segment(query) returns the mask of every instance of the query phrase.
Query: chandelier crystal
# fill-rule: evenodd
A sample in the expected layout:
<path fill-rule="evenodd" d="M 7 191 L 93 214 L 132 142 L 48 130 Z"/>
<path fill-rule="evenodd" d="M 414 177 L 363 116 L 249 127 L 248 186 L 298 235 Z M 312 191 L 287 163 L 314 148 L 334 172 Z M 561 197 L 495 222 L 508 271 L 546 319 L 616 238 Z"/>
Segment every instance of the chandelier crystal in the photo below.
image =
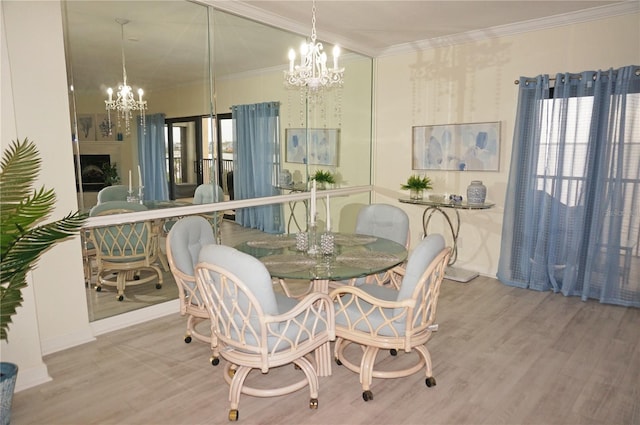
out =
<path fill-rule="evenodd" d="M 284 72 L 285 87 L 305 90 L 310 94 L 316 93 L 322 90 L 328 90 L 338 87 L 342 87 L 343 83 L 344 68 L 338 67 L 338 60 L 340 53 L 339 45 L 335 45 L 333 49 L 333 67 L 327 67 L 327 55 L 323 50 L 323 44 L 316 41 L 316 8 L 314 0 L 312 8 L 312 26 L 311 39 L 309 43 L 302 43 L 300 50 L 300 60 L 299 64 L 295 65 L 296 54 L 294 50 L 290 49 L 288 54 L 289 62 L 289 70 Z"/>
<path fill-rule="evenodd" d="M 145 112 L 147 106 L 147 102 L 143 100 L 143 91 L 141 88 L 137 90 L 138 98 L 136 101 L 132 88 L 127 84 L 127 76 L 125 63 L 124 42 L 124 25 L 128 24 L 130 21 L 126 19 L 117 18 L 116 22 L 121 25 L 121 53 L 122 59 L 123 81 L 122 85 L 119 85 L 116 95 L 116 99 L 113 98 L 114 92 L 110 86 L 107 90 L 108 100 L 105 100 L 106 109 L 108 112 L 108 119 L 109 135 L 112 135 L 111 111 L 117 111 L 118 126 L 121 120 L 124 120 L 125 132 L 126 136 L 130 134 L 130 123 L 134 112 L 139 111 L 141 125 L 144 130 L 146 121 Z"/>

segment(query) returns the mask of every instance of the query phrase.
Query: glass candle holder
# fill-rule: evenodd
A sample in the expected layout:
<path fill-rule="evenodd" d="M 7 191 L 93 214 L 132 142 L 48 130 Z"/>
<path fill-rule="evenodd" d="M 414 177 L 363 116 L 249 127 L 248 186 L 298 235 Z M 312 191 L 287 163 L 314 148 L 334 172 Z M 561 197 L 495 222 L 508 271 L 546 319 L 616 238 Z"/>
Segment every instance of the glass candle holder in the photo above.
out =
<path fill-rule="evenodd" d="M 335 236 L 330 232 L 326 232 L 321 235 L 320 249 L 323 255 L 333 255 L 335 250 Z"/>
<path fill-rule="evenodd" d="M 296 250 L 305 252 L 308 250 L 309 244 L 308 234 L 305 232 L 300 232 L 296 234 Z"/>
<path fill-rule="evenodd" d="M 308 248 L 307 253 L 310 255 L 315 255 L 318 253 L 319 249 L 317 242 L 317 226 L 315 223 L 309 225 L 308 238 Z"/>

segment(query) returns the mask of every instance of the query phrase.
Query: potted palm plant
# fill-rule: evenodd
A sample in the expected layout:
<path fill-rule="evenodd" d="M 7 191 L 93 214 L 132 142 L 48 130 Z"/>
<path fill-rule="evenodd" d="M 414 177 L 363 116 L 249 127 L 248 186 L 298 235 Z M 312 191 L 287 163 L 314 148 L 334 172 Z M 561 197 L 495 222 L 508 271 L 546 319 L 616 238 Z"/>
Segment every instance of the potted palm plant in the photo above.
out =
<path fill-rule="evenodd" d="M 319 169 L 315 173 L 311 178 L 311 180 L 315 180 L 319 189 L 325 189 L 328 184 L 335 184 L 335 178 L 332 173 L 328 171 Z"/>
<path fill-rule="evenodd" d="M 34 268 L 41 254 L 57 243 L 75 235 L 86 221 L 86 215 L 77 212 L 69 214 L 62 219 L 38 225 L 52 213 L 56 200 L 55 192 L 51 189 L 32 189 L 41 168 L 41 159 L 34 143 L 26 139 L 22 142 L 13 141 L 9 147 L 3 151 L 0 174 L 0 236 L 1 240 L 0 257 L 0 339 L 8 342 L 8 327 L 16 310 L 22 303 L 22 289 L 27 286 L 26 277 L 27 273 Z M 17 366 L 11 363 L 0 362 L 1 398 L 1 412 L 2 424 L 9 423 L 11 403 L 17 374 Z"/>
<path fill-rule="evenodd" d="M 423 198 L 423 194 L 424 190 L 428 190 L 432 189 L 432 185 L 430 177 L 415 175 L 411 175 L 407 180 L 407 182 L 400 187 L 404 190 L 410 190 L 410 199 L 415 200 L 420 200 Z"/>

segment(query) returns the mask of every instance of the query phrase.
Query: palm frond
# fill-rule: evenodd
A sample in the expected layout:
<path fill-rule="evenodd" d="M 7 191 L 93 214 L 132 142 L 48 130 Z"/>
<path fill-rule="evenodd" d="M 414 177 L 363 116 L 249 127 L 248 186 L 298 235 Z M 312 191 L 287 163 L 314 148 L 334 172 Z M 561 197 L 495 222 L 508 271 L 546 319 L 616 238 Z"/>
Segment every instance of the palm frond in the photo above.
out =
<path fill-rule="evenodd" d="M 33 186 L 40 172 L 41 161 L 35 144 L 26 139 L 22 142 L 14 141 L 3 153 L 1 162 L 0 181 L 0 339 L 6 340 L 11 319 L 23 301 L 21 291 L 27 285 L 26 275 L 36 264 L 41 255 L 54 245 L 76 234 L 85 223 L 87 216 L 78 212 L 69 214 L 62 219 L 37 226 L 52 213 L 56 200 L 55 191 L 43 188 L 34 191 Z"/>

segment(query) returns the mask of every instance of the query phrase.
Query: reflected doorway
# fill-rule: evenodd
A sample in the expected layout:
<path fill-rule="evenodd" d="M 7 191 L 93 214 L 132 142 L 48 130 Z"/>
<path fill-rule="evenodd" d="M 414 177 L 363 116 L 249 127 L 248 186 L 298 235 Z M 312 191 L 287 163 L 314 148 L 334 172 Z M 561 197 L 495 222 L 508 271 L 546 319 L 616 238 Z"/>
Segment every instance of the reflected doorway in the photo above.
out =
<path fill-rule="evenodd" d="M 196 186 L 208 181 L 210 167 L 205 166 L 205 161 L 212 161 L 213 155 L 203 141 L 203 117 L 189 117 L 165 119 L 165 145 L 167 154 L 166 163 L 167 174 L 169 178 L 169 196 L 171 200 L 187 198 L 193 198 Z"/>

